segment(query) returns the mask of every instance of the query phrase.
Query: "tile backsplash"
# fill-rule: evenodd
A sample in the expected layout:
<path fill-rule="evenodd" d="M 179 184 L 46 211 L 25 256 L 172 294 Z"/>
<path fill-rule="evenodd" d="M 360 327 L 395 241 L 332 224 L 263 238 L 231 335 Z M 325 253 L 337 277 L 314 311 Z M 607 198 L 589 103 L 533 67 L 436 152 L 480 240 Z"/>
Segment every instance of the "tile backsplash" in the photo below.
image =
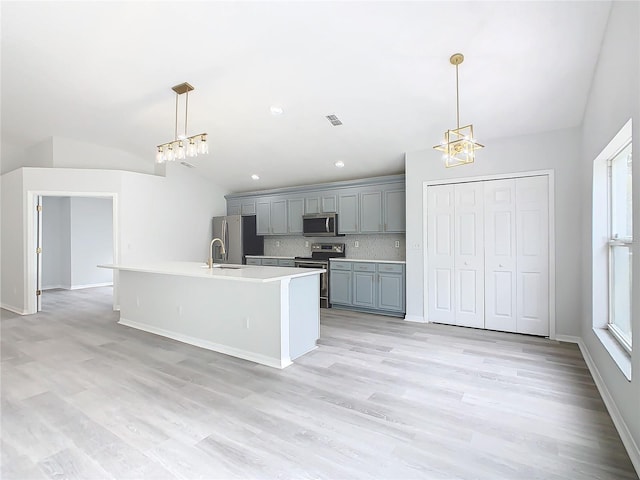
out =
<path fill-rule="evenodd" d="M 310 243 L 345 243 L 346 258 L 376 260 L 406 260 L 406 243 L 404 234 L 368 234 L 366 235 L 347 235 L 343 237 L 326 237 L 322 238 L 295 236 L 266 236 L 264 242 L 265 256 L 309 256 L 311 252 Z M 399 247 L 395 247 L 395 242 L 399 242 Z M 307 241 L 309 246 L 304 246 Z M 358 242 L 358 248 L 354 245 Z"/>

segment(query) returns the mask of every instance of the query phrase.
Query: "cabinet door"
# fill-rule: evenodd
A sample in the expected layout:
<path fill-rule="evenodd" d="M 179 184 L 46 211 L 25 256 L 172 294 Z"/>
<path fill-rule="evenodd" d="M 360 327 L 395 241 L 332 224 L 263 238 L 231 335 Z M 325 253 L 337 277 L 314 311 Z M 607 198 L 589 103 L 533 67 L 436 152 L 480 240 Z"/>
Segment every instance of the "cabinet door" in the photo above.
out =
<path fill-rule="evenodd" d="M 516 213 L 516 317 L 516 332 L 544 336 L 549 335 L 549 285 L 548 192 L 548 176 L 537 176 L 535 177 L 521 178 L 515 179 Z"/>
<path fill-rule="evenodd" d="M 304 207 L 305 199 L 300 198 L 298 199 L 291 199 L 287 200 L 288 233 L 296 234 L 300 234 L 303 230 L 302 219 L 304 212 Z"/>
<path fill-rule="evenodd" d="M 246 264 L 249 265 L 261 265 L 262 263 L 261 259 L 257 258 L 247 258 L 246 260 Z"/>
<path fill-rule="evenodd" d="M 404 298 L 405 294 L 404 281 L 404 274 L 388 273 L 378 273 L 378 284 L 377 307 L 382 310 L 404 312 Z"/>
<path fill-rule="evenodd" d="M 454 262 L 455 320 L 457 325 L 479 328 L 484 328 L 484 259 L 485 255 L 484 244 L 484 187 L 482 182 L 461 183 L 454 186 L 455 211 L 454 216 Z"/>
<path fill-rule="evenodd" d="M 406 219 L 406 210 L 405 189 L 399 190 L 390 190 L 384 192 L 383 219 L 384 224 L 383 229 L 386 232 L 396 233 L 394 232 L 402 233 L 406 231 L 406 227 L 405 223 Z"/>
<path fill-rule="evenodd" d="M 271 212 L 271 204 L 269 200 L 258 200 L 256 203 L 256 223 L 257 221 L 256 229 L 258 235 L 268 235 L 272 232 L 270 232 L 271 219 L 270 220 Z"/>
<path fill-rule="evenodd" d="M 331 269 L 330 272 L 330 290 L 329 294 L 330 298 L 330 303 L 349 305 L 352 305 L 352 271 L 335 270 Z"/>
<path fill-rule="evenodd" d="M 455 324 L 454 267 L 454 193 L 453 185 L 427 186 L 427 276 L 425 287 L 425 293 L 428 303 L 428 321 L 433 322 L 451 324 Z"/>
<path fill-rule="evenodd" d="M 516 216 L 515 179 L 484 181 L 485 200 L 485 328 L 495 330 L 510 332 L 517 332 L 516 320 Z"/>
<path fill-rule="evenodd" d="M 321 196 L 321 213 L 337 213 L 337 196 L 333 194 L 326 194 Z"/>
<path fill-rule="evenodd" d="M 340 234 L 353 233 L 358 233 L 358 193 L 352 193 L 340 195 L 338 199 L 338 231 Z"/>
<path fill-rule="evenodd" d="M 309 197 L 305 198 L 305 211 L 304 209 L 305 214 L 315 214 L 320 213 L 320 197 Z"/>
<path fill-rule="evenodd" d="M 376 307 L 376 293 L 375 282 L 376 274 L 372 272 L 353 271 L 353 304 L 359 306 L 374 308 Z"/>
<path fill-rule="evenodd" d="M 278 259 L 278 266 L 283 267 L 295 267 L 295 261 L 292 259 Z"/>
<path fill-rule="evenodd" d="M 382 231 L 382 192 L 378 191 L 374 192 L 364 192 L 360 194 L 360 233 L 377 233 Z"/>
<path fill-rule="evenodd" d="M 270 211 L 271 216 L 270 221 L 270 232 L 273 234 L 287 234 L 287 202 L 283 199 L 278 200 L 271 200 Z"/>
<path fill-rule="evenodd" d="M 241 203 L 241 212 L 239 212 L 243 215 L 255 215 L 256 213 L 256 204 L 255 200 L 243 200 Z"/>
<path fill-rule="evenodd" d="M 228 202 L 227 205 L 227 215 L 236 215 L 241 214 L 241 204 L 238 202 Z"/>
<path fill-rule="evenodd" d="M 262 258 L 261 263 L 261 265 L 266 266 L 278 266 L 278 259 L 276 258 Z"/>

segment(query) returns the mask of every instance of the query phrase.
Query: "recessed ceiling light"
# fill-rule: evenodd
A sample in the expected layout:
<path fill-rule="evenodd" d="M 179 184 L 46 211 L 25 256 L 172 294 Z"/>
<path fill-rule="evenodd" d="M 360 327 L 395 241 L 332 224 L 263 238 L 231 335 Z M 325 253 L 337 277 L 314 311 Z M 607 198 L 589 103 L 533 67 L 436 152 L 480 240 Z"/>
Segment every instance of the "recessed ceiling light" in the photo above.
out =
<path fill-rule="evenodd" d="M 258 180 L 260 179 L 259 175 L 255 174 L 252 174 L 251 177 L 253 180 Z"/>
<path fill-rule="evenodd" d="M 273 106 L 270 107 L 270 111 L 272 115 L 280 115 L 284 112 L 283 111 L 282 107 L 273 105 Z"/>
<path fill-rule="evenodd" d="M 334 163 L 335 167 L 339 168 L 343 168 L 345 165 L 343 161 L 339 160 Z"/>

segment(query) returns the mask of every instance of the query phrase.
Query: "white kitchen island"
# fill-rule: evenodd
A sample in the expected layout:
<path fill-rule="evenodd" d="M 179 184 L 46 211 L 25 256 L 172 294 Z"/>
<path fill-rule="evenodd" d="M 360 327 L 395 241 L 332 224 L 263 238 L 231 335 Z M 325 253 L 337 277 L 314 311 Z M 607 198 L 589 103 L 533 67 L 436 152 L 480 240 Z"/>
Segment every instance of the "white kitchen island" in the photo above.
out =
<path fill-rule="evenodd" d="M 243 265 L 209 269 L 203 264 L 192 262 L 166 262 L 142 265 L 99 265 L 119 271 L 118 294 L 121 324 L 229 355 L 277 368 L 283 368 L 291 364 L 292 360 L 314 349 L 319 336 L 319 276 L 325 270 Z"/>

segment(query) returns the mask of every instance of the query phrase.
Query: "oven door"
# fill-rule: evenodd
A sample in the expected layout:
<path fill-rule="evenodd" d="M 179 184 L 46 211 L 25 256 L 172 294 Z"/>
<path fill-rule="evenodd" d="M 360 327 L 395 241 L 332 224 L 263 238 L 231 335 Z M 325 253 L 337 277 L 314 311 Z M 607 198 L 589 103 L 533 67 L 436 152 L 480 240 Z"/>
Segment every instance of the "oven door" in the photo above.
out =
<path fill-rule="evenodd" d="M 310 261 L 300 261 L 296 260 L 294 265 L 298 268 L 316 268 L 314 269 L 322 268 L 326 271 L 320 274 L 320 289 L 319 293 L 320 301 L 320 308 L 329 308 L 329 289 L 328 262 Z"/>

